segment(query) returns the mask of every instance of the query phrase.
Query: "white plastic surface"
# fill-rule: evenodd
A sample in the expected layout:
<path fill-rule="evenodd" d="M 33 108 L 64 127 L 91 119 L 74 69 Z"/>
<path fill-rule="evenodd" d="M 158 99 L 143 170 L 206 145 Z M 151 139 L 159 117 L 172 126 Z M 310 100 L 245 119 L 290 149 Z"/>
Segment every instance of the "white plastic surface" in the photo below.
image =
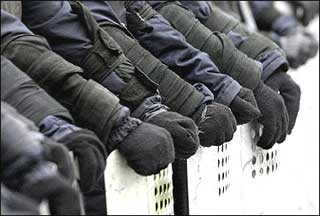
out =
<path fill-rule="evenodd" d="M 237 165 L 240 169 L 239 158 L 239 153 L 240 134 L 238 130 L 234 135 L 233 141 L 226 143 L 219 147 L 213 146 L 209 148 L 200 147 L 197 153 L 192 157 L 188 161 L 189 209 L 190 214 L 221 214 L 225 213 L 227 208 L 229 213 L 236 213 L 238 208 L 236 200 L 239 198 L 238 188 L 239 188 L 234 180 L 237 172 Z M 236 204 L 230 208 L 230 202 Z"/>
<path fill-rule="evenodd" d="M 172 173 L 171 165 L 167 168 L 161 171 L 159 174 L 145 177 L 137 174 L 135 171 L 128 166 L 126 161 L 118 151 L 113 151 L 109 156 L 107 162 L 107 167 L 105 173 L 106 196 L 107 204 L 107 213 L 111 215 L 159 215 L 157 214 L 166 215 L 173 215 Z"/>
<path fill-rule="evenodd" d="M 274 184 L 277 184 L 278 175 L 277 174 L 280 169 L 280 156 L 279 145 L 275 145 L 271 150 L 264 150 L 256 146 L 257 141 L 262 132 L 260 127 L 257 123 L 252 123 L 247 125 L 241 126 L 241 151 L 240 155 L 241 159 L 241 175 L 237 178 L 241 181 L 240 190 L 240 199 L 242 208 L 239 210 L 243 214 L 263 214 L 265 206 L 269 199 L 277 193 L 274 188 Z"/>

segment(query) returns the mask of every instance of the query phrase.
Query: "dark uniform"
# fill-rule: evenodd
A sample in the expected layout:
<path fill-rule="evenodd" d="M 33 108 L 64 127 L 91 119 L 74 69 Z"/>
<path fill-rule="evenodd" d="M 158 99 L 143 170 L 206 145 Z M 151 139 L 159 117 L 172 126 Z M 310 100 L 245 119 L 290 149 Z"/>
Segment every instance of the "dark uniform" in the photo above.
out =
<path fill-rule="evenodd" d="M 181 3 L 190 9 L 195 15 L 206 27 L 212 31 L 217 31 L 226 33 L 238 49 L 252 58 L 259 61 L 263 64 L 263 70 L 260 78 L 270 87 L 277 92 L 279 91 L 285 103 L 290 119 L 288 133 L 290 134 L 295 124 L 295 123 L 299 109 L 300 99 L 300 89 L 297 83 L 294 82 L 289 75 L 285 73 L 288 69 L 288 63 L 285 56 L 284 51 L 280 49 L 277 45 L 267 38 L 260 34 L 250 31 L 235 18 L 221 11 L 217 6 L 221 7 L 228 12 L 233 11 L 231 14 L 238 14 L 238 18 L 243 19 L 239 2 L 232 1 L 226 2 L 214 2 L 213 4 L 208 1 L 185 1 Z M 271 5 L 267 2 L 259 1 L 259 4 L 264 5 Z M 270 14 L 266 13 L 266 16 L 271 16 Z M 249 2 L 252 4 L 255 2 Z M 261 106 L 258 107 L 262 109 Z"/>
<path fill-rule="evenodd" d="M 29 120 L 20 115 L 8 104 L 1 102 L 1 183 L 11 190 L 21 193 L 37 202 L 47 199 L 51 213 L 60 215 L 81 214 L 81 203 L 79 191 L 72 188 L 71 183 L 60 174 L 55 163 L 50 160 L 52 152 L 50 150 L 50 141 L 46 139 L 37 132 L 37 127 Z"/>
<path fill-rule="evenodd" d="M 181 37 L 175 44 L 179 43 L 179 46 L 173 46 L 180 57 L 177 57 L 178 61 L 183 60 L 183 67 L 186 72 L 182 71 L 179 75 L 187 74 L 193 71 L 199 75 L 192 83 L 203 87 L 197 88 L 199 92 L 188 83 L 184 81 L 180 78 L 158 59 L 140 45 L 134 38 L 129 30 L 132 24 L 127 23 L 128 28 L 120 24 L 121 22 L 113 11 L 115 7 L 117 12 L 124 8 L 133 7 L 132 2 L 112 2 L 112 6 L 107 2 L 100 2 L 83 2 L 86 4 L 98 4 L 98 11 L 101 11 L 101 18 L 105 14 L 114 14 L 100 20 L 99 16 L 95 18 L 90 13 L 83 4 L 54 3 L 40 3 L 28 2 L 23 3 L 23 20 L 32 30 L 40 33 L 53 41 L 57 40 L 62 41 L 64 37 L 63 30 L 68 31 L 61 20 L 68 19 L 69 14 L 77 14 L 79 18 L 77 22 L 82 23 L 83 27 L 79 32 L 85 32 L 94 45 L 92 49 L 87 50 L 88 54 L 84 58 L 79 66 L 83 67 L 85 72 L 85 76 L 100 78 L 99 82 L 104 84 L 104 80 L 100 77 L 105 77 L 118 69 L 115 65 L 121 66 L 119 63 L 129 62 L 122 59 L 130 60 L 135 67 L 137 73 L 126 74 L 129 79 L 129 85 L 126 95 L 122 91 L 119 95 L 120 99 L 132 100 L 138 96 L 143 92 L 143 88 L 153 86 L 148 84 L 151 80 L 159 85 L 160 94 L 163 98 L 163 103 L 168 106 L 171 110 L 193 118 L 198 123 L 201 121 L 193 114 L 202 112 L 205 105 L 213 100 L 212 93 L 203 84 L 195 83 L 204 80 L 210 87 L 213 92 L 217 93 L 215 100 L 228 105 L 235 97 L 239 93 L 232 90 L 237 89 L 241 86 L 231 78 L 225 75 L 217 73 L 211 73 L 204 72 L 212 69 L 214 66 L 206 54 L 200 52 L 193 48 L 194 52 L 190 52 L 189 45 L 185 46 L 187 43 L 181 39 L 183 37 L 168 24 L 166 25 L 171 32 L 176 33 Z M 215 114 L 219 119 L 222 115 L 227 115 L 230 120 L 225 122 L 232 125 L 234 121 L 229 111 L 223 108 L 224 112 L 216 111 Z M 59 17 L 52 14 L 44 13 L 38 7 L 55 7 L 51 11 L 61 15 Z M 37 20 L 33 20 L 28 14 L 37 14 L 41 19 L 43 24 L 37 24 Z M 218 143 L 214 140 L 211 145 L 221 145 L 226 139 L 219 135 L 219 139 Z M 134 6 L 142 6 L 147 7 L 152 10 L 152 8 L 143 2 L 135 2 Z M 230 132 L 227 126 L 218 132 L 224 134 L 225 132 L 233 134 L 233 128 Z M 207 73 L 210 77 L 221 77 L 218 79 L 204 79 Z M 130 79 L 133 75 L 141 81 L 130 83 L 134 78 Z M 153 32 L 151 35 L 154 40 L 157 33 Z M 197 55 L 199 54 L 205 57 L 204 61 Z M 199 136 L 209 136 L 207 133 L 203 133 Z M 254 110 L 254 116 L 259 111 Z M 164 47 L 163 51 L 170 49 Z M 175 57 L 169 60 L 175 61 Z M 124 80 L 124 72 L 121 79 Z M 233 89 L 233 85 L 239 86 Z M 213 125 L 207 125 L 212 129 Z M 100 25 L 95 22 L 96 18 Z M 251 115 L 249 119 L 255 118 Z M 184 51 L 180 51 L 180 46 Z M 230 87 L 231 92 L 227 91 Z M 109 82 L 115 83 L 115 80 Z M 209 145 L 207 142 L 203 145 Z M 94 16 L 94 9 L 92 13 Z M 188 67 L 190 70 L 186 71 Z"/>
<path fill-rule="evenodd" d="M 127 23 L 125 12 L 129 9 L 122 2 L 92 1 L 82 1 L 90 10 L 99 24 L 104 23 L 108 23 L 115 26 L 125 32 L 129 29 L 135 36 L 144 48 L 146 48 L 155 56 L 186 80 L 192 84 L 200 82 L 206 85 L 214 94 L 215 100 L 220 101 L 224 104 L 229 104 L 235 96 L 240 91 L 240 85 L 230 77 L 220 74 L 218 69 L 205 53 L 200 52 L 185 42 L 183 36 L 173 29 L 166 20 L 159 16 L 155 17 L 154 21 L 149 24 L 148 33 L 140 36 L 135 34 L 135 29 L 130 27 L 130 23 Z M 53 14 L 65 13 L 72 14 L 67 17 L 72 17 L 73 13 L 69 7 L 67 2 L 51 3 L 52 10 L 48 11 L 51 6 L 37 3 L 23 3 L 23 14 L 22 19 L 33 31 L 45 36 L 55 51 L 65 53 L 62 41 L 66 37 L 63 30 L 66 26 L 56 26 L 60 23 L 59 16 L 54 16 L 54 19 L 51 18 Z M 130 8 L 136 7 L 138 10 L 145 6 L 147 3 L 137 1 Z M 126 50 L 123 43 L 121 43 L 120 38 L 113 37 L 125 52 Z M 50 36 L 61 39 L 59 44 L 55 44 L 57 40 L 51 40 Z M 33 18 L 33 13 L 37 13 L 38 20 Z M 70 23 L 71 19 L 67 20 L 63 17 L 63 22 Z M 161 83 L 157 80 L 152 80 L 160 84 L 160 94 L 161 92 Z M 66 59 L 70 58 L 73 55 L 66 55 Z M 79 45 L 76 50 L 85 46 Z M 117 7 L 113 4 L 123 4 Z M 82 30 L 77 32 L 77 35 L 81 34 Z M 132 61 L 127 53 L 124 54 Z M 109 28 L 108 33 L 113 36 Z M 42 19 L 46 21 L 41 24 Z M 112 6 L 118 8 L 114 10 Z M 48 8 L 43 11 L 42 8 Z M 70 33 L 71 36 L 76 33 Z"/>

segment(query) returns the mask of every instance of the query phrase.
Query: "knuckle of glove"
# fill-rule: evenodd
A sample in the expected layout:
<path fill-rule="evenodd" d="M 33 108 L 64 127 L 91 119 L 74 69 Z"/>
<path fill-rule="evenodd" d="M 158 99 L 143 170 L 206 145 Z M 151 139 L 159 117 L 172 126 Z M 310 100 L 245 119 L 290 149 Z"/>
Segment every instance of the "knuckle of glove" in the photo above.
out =
<path fill-rule="evenodd" d="M 161 120 L 156 116 L 149 122 L 164 128 L 169 131 L 173 139 L 177 157 L 186 159 L 193 155 L 197 150 L 199 146 L 198 128 L 193 120 L 189 118 L 173 112 L 164 112 L 158 115 L 163 119 Z"/>
<path fill-rule="evenodd" d="M 169 132 L 163 128 L 147 123 L 143 123 L 129 134 L 123 142 L 119 146 L 119 151 L 123 154 L 127 161 L 130 167 L 132 167 L 138 174 L 146 176 L 158 173 L 162 169 L 166 167 L 175 160 L 175 154 L 174 150 L 173 141 Z"/>

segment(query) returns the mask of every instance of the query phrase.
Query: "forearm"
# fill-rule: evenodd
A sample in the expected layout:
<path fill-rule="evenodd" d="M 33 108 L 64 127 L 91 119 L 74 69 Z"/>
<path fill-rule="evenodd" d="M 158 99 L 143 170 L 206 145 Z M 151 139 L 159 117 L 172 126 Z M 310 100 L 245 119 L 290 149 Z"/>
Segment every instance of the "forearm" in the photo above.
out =
<path fill-rule="evenodd" d="M 31 120 L 38 125 L 40 121 L 46 117 L 46 116 L 53 115 L 66 120 L 71 123 L 74 121 L 67 109 L 61 105 L 50 96 L 41 88 L 27 75 L 10 62 L 7 58 L 1 56 L 1 100 L 5 101 L 16 109 L 24 116 Z"/>
<path fill-rule="evenodd" d="M 215 6 L 212 6 L 212 12 L 207 20 L 203 24 L 212 31 L 218 31 L 227 34 L 232 41 L 239 50 L 244 53 L 249 57 L 255 60 L 260 61 L 263 65 L 263 69 L 261 77 L 264 81 L 266 79 L 276 71 L 281 68 L 284 71 L 288 70 L 288 62 L 282 49 L 269 39 L 260 34 L 253 32 L 248 31 L 246 27 L 237 20 Z"/>
<path fill-rule="evenodd" d="M 80 65 L 82 61 L 89 51 L 93 46 L 91 39 L 79 19 L 77 15 L 72 12 L 70 5 L 67 1 L 22 1 L 22 22 L 33 32 L 46 38 L 53 51 L 59 54 L 68 61 L 74 63 L 72 64 Z"/>
<path fill-rule="evenodd" d="M 272 30 L 272 26 L 275 21 L 282 16 L 280 12 L 274 6 L 273 1 L 250 1 L 249 3 L 251 7 L 254 17 L 259 28 L 259 29 L 267 31 L 268 30 Z"/>
<path fill-rule="evenodd" d="M 17 67 L 28 75 L 60 103 L 67 108 L 75 119 L 76 123 L 80 126 L 88 128 L 96 133 L 102 141 L 106 141 L 113 127 L 117 122 L 117 118 L 120 111 L 123 107 L 119 104 L 119 100 L 117 97 L 97 83 L 91 80 L 88 81 L 81 76 L 82 69 L 68 62 L 50 50 L 49 46 L 45 39 L 39 36 L 26 32 L 20 35 L 16 35 L 15 37 L 2 39 L 1 44 L 2 54 L 14 63 Z"/>
<path fill-rule="evenodd" d="M 206 53 L 204 53 L 196 49 L 189 44 L 181 33 L 176 30 L 170 25 L 168 21 L 154 11 L 154 16 L 143 17 L 144 19 L 143 23 L 140 28 L 131 28 L 128 22 L 129 28 L 141 45 L 152 53 L 156 57 L 159 59 L 171 69 L 188 82 L 193 84 L 199 82 L 205 84 L 214 94 L 217 100 L 222 99 L 224 104 L 229 104 L 240 88 L 239 84 L 230 77 L 220 73 L 219 70 Z M 235 90 L 229 95 L 224 95 L 224 92 L 232 85 Z M 132 24 L 132 27 L 136 26 Z"/>

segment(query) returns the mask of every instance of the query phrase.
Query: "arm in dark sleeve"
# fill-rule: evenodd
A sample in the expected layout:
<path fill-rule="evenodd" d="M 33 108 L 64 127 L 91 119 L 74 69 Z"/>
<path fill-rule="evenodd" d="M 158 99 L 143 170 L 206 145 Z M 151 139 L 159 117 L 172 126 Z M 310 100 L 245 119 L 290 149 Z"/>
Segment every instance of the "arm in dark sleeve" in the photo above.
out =
<path fill-rule="evenodd" d="M 265 80 L 275 72 L 279 69 L 286 71 L 288 70 L 288 63 L 284 53 L 276 44 L 269 39 L 255 32 L 251 32 L 241 23 L 238 20 L 227 14 L 215 5 L 211 5 L 211 12 L 206 20 L 200 20 L 206 27 L 212 31 L 218 31 L 226 34 L 231 39 L 234 44 L 240 51 L 244 53 L 249 57 L 262 63 L 263 65 L 263 70 L 261 75 L 261 79 Z M 186 5 L 194 14 L 199 14 L 193 7 L 189 7 Z M 266 2 L 264 7 L 273 7 L 271 3 Z"/>
<path fill-rule="evenodd" d="M 221 74 L 216 65 L 212 62 L 207 54 L 200 51 L 188 44 L 182 34 L 175 30 L 161 15 L 156 13 L 156 14 L 149 18 L 144 20 L 144 23 L 141 28 L 134 28 L 134 24 L 130 29 L 130 19 L 127 20 L 129 29 L 140 43 L 144 47 L 148 50 L 155 56 L 186 80 L 191 83 L 195 83 L 200 82 L 206 85 L 214 94 L 217 100 L 221 100 L 225 104 L 229 104 L 238 93 L 241 87 L 237 82 L 227 75 Z"/>
<path fill-rule="evenodd" d="M 121 103 L 127 106 L 132 110 L 142 103 L 145 98 L 156 94 L 157 85 L 149 80 L 138 77 L 139 73 L 122 52 L 120 47 L 109 34 L 101 29 L 90 13 L 85 15 L 76 8 L 75 4 L 69 4 L 69 2 L 41 2 L 37 3 L 33 2 L 23 3 L 23 12 L 24 22 L 30 27 L 32 31 L 45 37 L 54 51 L 70 62 L 80 67 L 85 71 L 81 74 L 87 79 L 92 79 L 101 84 L 121 99 Z M 108 21 L 115 24 L 120 23 L 111 7 L 104 7 L 110 3 L 101 1 L 93 2 L 84 2 L 91 5 L 94 11 L 98 11 L 97 21 L 103 21 L 103 17 L 107 17 Z M 46 13 L 42 12 L 42 8 L 52 8 Z M 80 36 L 73 37 L 78 31 Z M 57 41 L 63 41 L 63 43 L 57 43 Z M 134 95 L 135 90 L 139 92 Z M 71 25 L 77 28 L 70 28 Z M 70 36 L 70 40 L 65 38 Z M 38 17 L 37 21 L 34 17 Z"/>
<path fill-rule="evenodd" d="M 211 7 L 210 6 L 208 1 L 179 1 L 180 3 L 188 8 L 193 12 L 197 19 L 199 19 L 202 23 L 206 20 L 207 20 L 210 15 L 212 11 Z"/>
<path fill-rule="evenodd" d="M 1 55 L 1 100 L 9 104 L 15 108 L 20 113 L 37 124 L 38 125 L 42 119 L 44 119 L 46 116 L 53 115 L 68 121 L 68 122 L 73 123 L 73 119 L 67 109 L 61 105 L 55 100 L 51 97 L 41 88 L 27 75 L 20 70 L 13 64 L 8 59 Z"/>
<path fill-rule="evenodd" d="M 281 17 L 281 13 L 274 7 L 273 1 L 250 1 L 250 6 L 252 10 L 254 17 L 259 28 L 259 29 L 264 30 L 272 30 L 272 26 L 275 21 L 279 18 Z"/>
<path fill-rule="evenodd" d="M 298 24 L 298 22 L 294 16 L 282 14 L 274 5 L 272 1 L 271 2 L 267 1 L 251 1 L 250 4 L 252 10 L 255 18 L 258 25 L 261 30 L 266 30 L 273 31 L 279 35 L 283 35 L 291 29 L 295 28 Z"/>
<path fill-rule="evenodd" d="M 131 112 L 127 112 L 128 108 L 121 105 L 118 98 L 105 88 L 92 80 L 86 80 L 80 75 L 83 73 L 82 69 L 70 63 L 52 51 L 47 41 L 43 37 L 33 34 L 25 25 L 24 28 L 11 34 L 1 38 L 1 54 L 4 56 L 33 79 L 41 87 L 60 103 L 69 110 L 78 126 L 87 128 L 95 132 L 103 142 L 106 142 L 114 126 L 120 122 L 123 116 L 129 116 Z M 6 17 L 10 14 L 4 13 L 1 9 L 1 26 L 3 31 L 8 28 L 3 20 L 10 20 Z M 20 22 L 18 26 L 23 26 L 20 20 L 12 15 L 11 23 Z"/>
<path fill-rule="evenodd" d="M 67 1 L 22 1 L 22 20 L 32 32 L 44 36 L 47 40 L 54 51 L 58 53 L 64 53 L 63 57 L 67 60 L 76 64 L 81 62 L 93 45 L 86 31 L 83 27 L 76 14 L 72 13 L 70 5 Z"/>

